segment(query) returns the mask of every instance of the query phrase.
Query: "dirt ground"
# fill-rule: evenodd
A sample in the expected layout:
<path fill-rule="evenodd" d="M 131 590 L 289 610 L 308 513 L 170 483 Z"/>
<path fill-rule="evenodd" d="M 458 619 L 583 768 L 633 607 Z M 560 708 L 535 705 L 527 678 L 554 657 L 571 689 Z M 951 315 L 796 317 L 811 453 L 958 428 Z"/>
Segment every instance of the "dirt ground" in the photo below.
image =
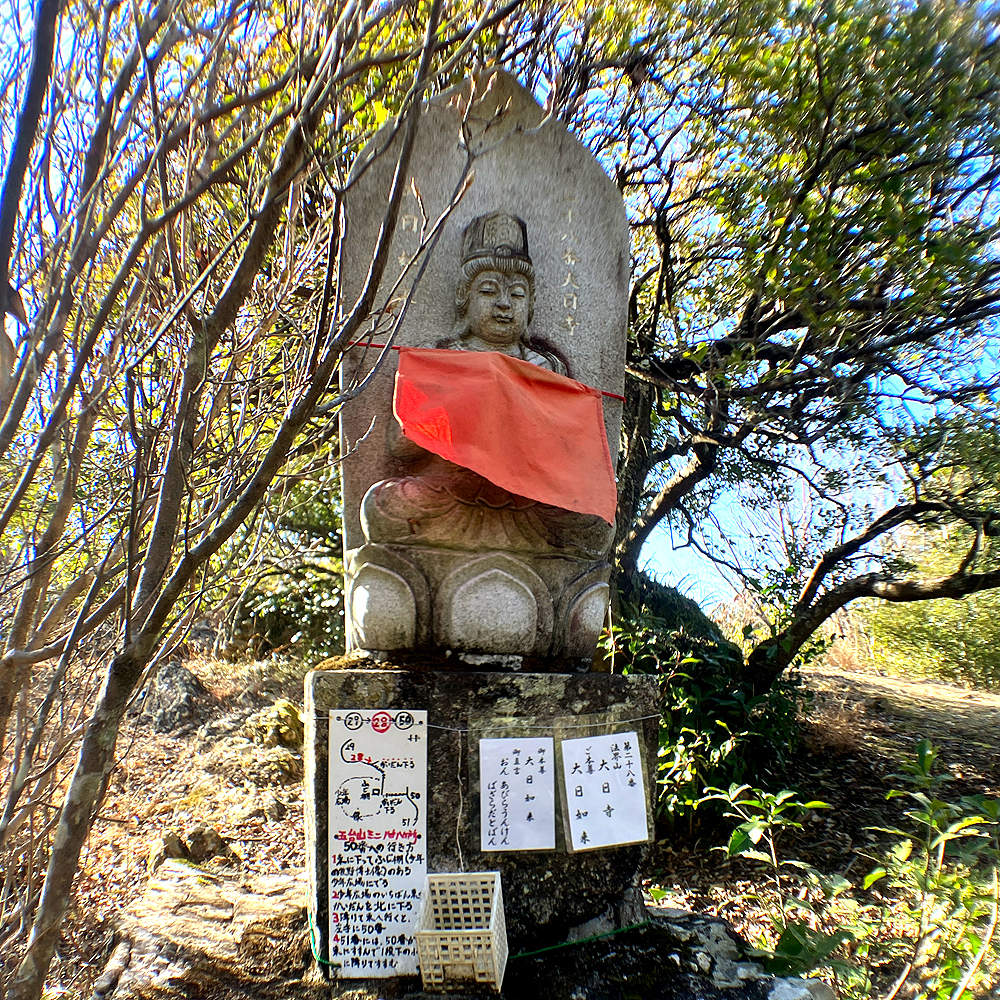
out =
<path fill-rule="evenodd" d="M 885 799 L 904 754 L 912 753 L 921 737 L 930 737 L 940 749 L 940 763 L 954 778 L 950 793 L 1000 795 L 1000 696 L 945 685 L 824 668 L 810 670 L 805 678 L 813 696 L 804 721 L 802 742 L 791 759 L 788 782 L 810 798 L 822 798 L 833 807 L 782 843 L 782 850 L 827 872 L 839 872 L 852 879 L 863 876 L 856 849 L 875 849 L 878 838 L 870 829 L 897 821 L 901 806 Z M 182 833 L 197 822 L 215 826 L 252 874 L 277 874 L 304 866 L 303 807 L 300 786 L 290 783 L 261 788 L 248 781 L 232 781 L 205 768 L 210 747 L 194 726 L 175 734 L 155 734 L 146 722 L 131 721 L 120 742 L 121 759 L 84 856 L 75 901 L 54 969 L 53 993 L 86 999 L 112 948 L 114 915 L 141 893 L 146 883 L 148 844 L 169 828 Z M 666 903 L 726 917 L 752 943 L 766 925 L 752 897 L 763 876 L 744 864 L 727 864 L 711 848 L 725 839 L 717 829 L 692 845 L 668 836 L 651 856 L 649 880 L 669 891 Z M 276 684 L 261 684 L 267 668 L 258 664 L 238 670 L 209 663 L 190 664 L 212 692 L 202 709 L 206 720 L 240 707 L 261 706 L 277 695 L 301 699 L 299 679 L 288 675 Z M 270 814 L 249 815 L 248 804 L 270 803 Z"/>
<path fill-rule="evenodd" d="M 849 724 L 852 717 L 870 719 L 872 744 L 883 752 L 909 748 L 913 741 L 930 737 L 941 749 L 941 755 L 957 778 L 962 776 L 958 772 L 965 770 L 969 779 L 991 783 L 995 792 L 1000 775 L 997 770 L 1000 753 L 1000 695 L 931 681 L 919 681 L 870 673 L 854 673 L 826 668 L 807 672 L 808 685 L 817 697 L 810 716 L 817 728 L 830 728 L 838 718 Z"/>

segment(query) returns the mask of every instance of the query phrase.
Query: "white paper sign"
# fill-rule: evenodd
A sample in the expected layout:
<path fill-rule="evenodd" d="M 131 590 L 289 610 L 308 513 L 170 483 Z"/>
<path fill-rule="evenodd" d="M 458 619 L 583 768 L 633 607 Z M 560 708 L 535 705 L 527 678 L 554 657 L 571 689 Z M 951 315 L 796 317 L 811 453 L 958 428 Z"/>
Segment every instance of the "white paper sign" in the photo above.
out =
<path fill-rule="evenodd" d="M 414 935 L 426 871 L 427 711 L 394 710 L 330 710 L 329 785 L 330 962 L 341 964 L 340 978 L 371 978 L 415 974 L 418 970 Z"/>
<path fill-rule="evenodd" d="M 553 850 L 555 846 L 555 788 L 553 758 L 553 739 L 549 737 L 481 739 L 479 743 L 480 767 L 481 850 L 485 852 L 502 851 Z"/>
<path fill-rule="evenodd" d="M 646 841 L 648 837 L 646 799 L 640 760 L 639 743 L 635 731 L 617 734 L 565 740 L 561 744 L 572 850 L 577 851 Z"/>

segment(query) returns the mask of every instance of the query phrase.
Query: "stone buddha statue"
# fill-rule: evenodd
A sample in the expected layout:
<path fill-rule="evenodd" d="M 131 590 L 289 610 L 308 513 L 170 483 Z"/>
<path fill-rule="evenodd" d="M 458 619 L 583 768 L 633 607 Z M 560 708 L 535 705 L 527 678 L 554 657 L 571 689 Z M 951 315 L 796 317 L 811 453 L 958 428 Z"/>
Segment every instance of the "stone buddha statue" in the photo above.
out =
<path fill-rule="evenodd" d="M 368 543 L 425 546 L 466 551 L 499 551 L 600 560 L 607 554 L 615 529 L 598 516 L 568 511 L 508 492 L 482 476 L 430 452 L 406 438 L 394 420 L 386 436 L 388 451 L 408 468 L 409 475 L 376 482 L 365 495 L 361 509 L 362 528 Z M 529 255 L 525 222 L 515 216 L 497 212 L 475 218 L 465 229 L 456 295 L 457 321 L 451 335 L 423 346 L 441 349 L 502 353 L 572 378 L 566 358 L 549 343 L 528 333 L 534 310 L 534 269 Z"/>

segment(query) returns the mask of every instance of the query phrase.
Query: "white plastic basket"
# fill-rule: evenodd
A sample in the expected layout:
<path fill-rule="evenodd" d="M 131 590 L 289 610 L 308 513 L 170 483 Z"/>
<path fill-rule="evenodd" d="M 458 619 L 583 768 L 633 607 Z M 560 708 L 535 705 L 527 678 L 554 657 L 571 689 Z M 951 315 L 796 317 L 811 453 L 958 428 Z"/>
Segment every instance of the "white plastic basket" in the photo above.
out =
<path fill-rule="evenodd" d="M 499 872 L 452 874 L 431 874 L 427 876 L 420 915 L 415 935 L 424 989 L 430 992 L 468 989 L 471 985 L 487 985 L 499 992 L 508 955 L 507 937 Z"/>

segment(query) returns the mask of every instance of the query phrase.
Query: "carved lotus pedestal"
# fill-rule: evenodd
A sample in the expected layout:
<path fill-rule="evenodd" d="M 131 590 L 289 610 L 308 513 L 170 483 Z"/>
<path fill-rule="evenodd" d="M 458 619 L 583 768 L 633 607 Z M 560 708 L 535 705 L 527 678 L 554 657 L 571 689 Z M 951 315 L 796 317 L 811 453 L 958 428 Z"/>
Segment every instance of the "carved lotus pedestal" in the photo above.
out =
<path fill-rule="evenodd" d="M 453 653 L 469 664 L 502 663 L 516 668 L 589 670 L 608 606 L 610 566 L 607 562 L 560 556 L 533 556 L 501 551 L 470 552 L 410 545 L 368 544 L 347 553 L 346 592 L 351 648 L 385 654 L 419 649 L 423 655 Z"/>

